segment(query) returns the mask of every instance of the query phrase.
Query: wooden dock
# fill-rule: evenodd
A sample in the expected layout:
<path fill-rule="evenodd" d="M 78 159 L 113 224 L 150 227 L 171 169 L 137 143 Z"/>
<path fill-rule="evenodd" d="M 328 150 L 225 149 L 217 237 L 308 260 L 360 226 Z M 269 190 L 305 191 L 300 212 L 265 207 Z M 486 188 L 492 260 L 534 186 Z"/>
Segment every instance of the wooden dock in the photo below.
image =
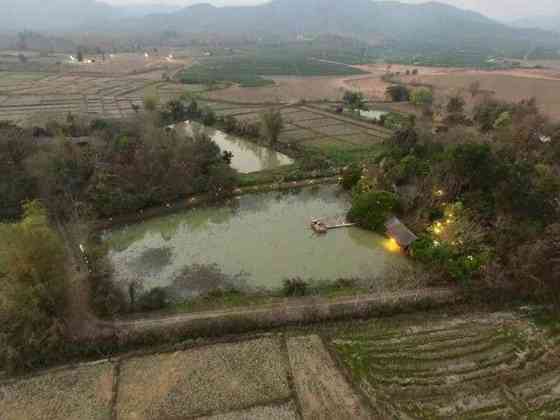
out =
<path fill-rule="evenodd" d="M 328 230 L 347 228 L 355 226 L 355 223 L 350 223 L 344 218 L 333 219 L 329 220 L 329 219 L 324 218 L 322 219 L 313 219 L 311 222 L 311 228 L 317 233 L 321 233 L 323 234 L 328 232 Z"/>

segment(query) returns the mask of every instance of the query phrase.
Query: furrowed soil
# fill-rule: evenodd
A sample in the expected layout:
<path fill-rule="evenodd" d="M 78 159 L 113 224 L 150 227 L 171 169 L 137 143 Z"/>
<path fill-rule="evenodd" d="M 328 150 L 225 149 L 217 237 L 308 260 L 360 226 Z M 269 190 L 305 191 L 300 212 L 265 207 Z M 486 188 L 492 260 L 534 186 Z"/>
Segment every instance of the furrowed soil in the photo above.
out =
<path fill-rule="evenodd" d="M 26 419 L 202 419 L 206 420 L 325 419 L 367 418 L 372 419 L 560 419 L 560 329 L 536 322 L 524 312 L 476 312 L 476 309 L 459 307 L 450 312 L 421 312 L 385 318 L 290 328 L 276 333 L 233 337 L 224 342 L 189 342 L 171 349 L 153 349 L 151 354 L 139 352 L 107 361 L 70 368 L 61 368 L 27 378 L 7 380 L 0 384 L 0 417 L 7 420 Z"/>

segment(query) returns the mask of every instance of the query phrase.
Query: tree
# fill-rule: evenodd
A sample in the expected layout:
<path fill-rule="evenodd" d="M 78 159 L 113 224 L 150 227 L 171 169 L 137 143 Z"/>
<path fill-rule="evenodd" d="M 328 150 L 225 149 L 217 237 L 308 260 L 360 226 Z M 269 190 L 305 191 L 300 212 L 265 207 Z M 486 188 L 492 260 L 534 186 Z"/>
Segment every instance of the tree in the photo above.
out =
<path fill-rule="evenodd" d="M 364 95 L 360 92 L 346 91 L 343 97 L 343 101 L 346 105 L 352 109 L 363 109 L 365 106 L 365 100 Z"/>
<path fill-rule="evenodd" d="M 0 364 L 12 371 L 38 367 L 49 361 L 62 346 L 63 324 L 63 315 L 66 305 L 65 291 L 66 281 L 64 246 L 60 237 L 49 224 L 46 211 L 38 202 L 30 202 L 24 206 L 25 211 L 22 221 L 18 223 L 0 225 L 0 299 Z"/>
<path fill-rule="evenodd" d="M 385 232 L 385 223 L 390 216 L 398 209 L 399 205 L 398 198 L 395 194 L 383 191 L 374 191 L 355 195 L 352 201 L 352 206 L 348 214 L 348 220 L 366 229 L 383 233 Z"/>
<path fill-rule="evenodd" d="M 431 90 L 425 87 L 420 87 L 412 91 L 410 99 L 413 104 L 417 106 L 430 106 L 433 102 L 433 94 Z"/>
<path fill-rule="evenodd" d="M 402 85 L 391 85 L 386 90 L 386 95 L 394 102 L 405 102 L 409 100 L 410 94 L 409 89 Z"/>
<path fill-rule="evenodd" d="M 520 281 L 527 285 L 530 290 L 537 290 L 537 293 L 547 300 L 552 300 L 560 309 L 560 224 L 553 224 L 548 226 L 541 238 L 535 242 L 522 247 L 519 251 L 519 261 L 522 262 L 522 270 L 516 274 L 520 276 Z"/>
<path fill-rule="evenodd" d="M 261 114 L 260 118 L 261 120 L 261 128 L 263 133 L 265 137 L 271 144 L 275 144 L 278 140 L 280 134 L 284 127 L 284 123 L 282 115 L 280 111 L 275 109 L 269 109 Z"/>
<path fill-rule="evenodd" d="M 82 48 L 79 48 L 77 51 L 77 58 L 78 62 L 83 62 L 84 60 L 84 56 Z"/>

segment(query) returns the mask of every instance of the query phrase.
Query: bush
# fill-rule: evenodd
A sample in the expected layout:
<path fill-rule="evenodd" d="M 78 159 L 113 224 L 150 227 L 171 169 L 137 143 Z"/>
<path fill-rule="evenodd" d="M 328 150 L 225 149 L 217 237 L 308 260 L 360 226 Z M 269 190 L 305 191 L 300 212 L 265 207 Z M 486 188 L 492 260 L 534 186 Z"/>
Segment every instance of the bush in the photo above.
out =
<path fill-rule="evenodd" d="M 303 279 L 299 278 L 295 278 L 291 279 L 285 279 L 283 282 L 283 286 L 282 291 L 283 295 L 288 297 L 305 296 L 308 290 L 308 285 Z"/>
<path fill-rule="evenodd" d="M 365 108 L 365 100 L 364 95 L 360 92 L 358 92 L 346 91 L 343 97 L 343 101 L 346 105 L 352 109 L 361 109 Z"/>
<path fill-rule="evenodd" d="M 162 288 L 155 288 L 144 294 L 137 300 L 136 307 L 139 311 L 154 311 L 164 309 L 168 305 L 168 301 L 167 292 Z"/>
<path fill-rule="evenodd" d="M 363 172 L 361 166 L 354 164 L 352 164 L 344 170 L 342 176 L 341 185 L 345 190 L 349 191 L 353 189 L 360 180 Z"/>
<path fill-rule="evenodd" d="M 405 102 L 409 100 L 410 94 L 409 89 L 402 85 L 394 85 L 390 86 L 386 89 L 386 95 L 394 102 Z"/>
<path fill-rule="evenodd" d="M 25 204 L 23 220 L 19 223 L 0 225 L 0 312 L 0 365 L 11 371 L 24 370 L 43 366 L 57 354 L 63 346 L 63 319 L 66 306 L 66 263 L 64 247 L 61 237 L 49 226 L 46 210 L 36 202 Z"/>
<path fill-rule="evenodd" d="M 425 87 L 420 87 L 412 91 L 410 99 L 413 104 L 417 106 L 427 106 L 433 104 L 433 94 L 431 90 Z"/>
<path fill-rule="evenodd" d="M 399 209 L 399 205 L 398 198 L 395 194 L 383 191 L 375 191 L 355 195 L 352 201 L 352 206 L 348 214 L 348 220 L 366 229 L 383 233 L 385 232 L 385 223 L 390 216 Z"/>

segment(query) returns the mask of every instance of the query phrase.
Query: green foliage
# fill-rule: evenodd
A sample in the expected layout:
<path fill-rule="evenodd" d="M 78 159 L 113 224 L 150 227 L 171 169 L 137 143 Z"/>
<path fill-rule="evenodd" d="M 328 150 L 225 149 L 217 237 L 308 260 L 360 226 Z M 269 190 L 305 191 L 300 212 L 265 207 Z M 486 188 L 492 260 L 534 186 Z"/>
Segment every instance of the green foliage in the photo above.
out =
<path fill-rule="evenodd" d="M 495 129 L 499 129 L 509 127 L 512 123 L 512 117 L 510 112 L 506 111 L 501 113 L 499 117 L 494 121 L 493 128 Z"/>
<path fill-rule="evenodd" d="M 404 129 L 410 126 L 412 121 L 411 121 L 410 117 L 404 115 L 399 113 L 394 112 L 390 112 L 382 116 L 381 120 L 384 127 L 390 130 L 399 130 Z"/>
<path fill-rule="evenodd" d="M 65 259 L 64 247 L 61 239 L 54 230 L 50 227 L 45 209 L 35 201 L 24 205 L 24 217 L 19 223 L 0 225 L 0 310 L 0 364 L 11 371 L 38 367 L 46 364 L 62 346 L 63 326 L 63 317 L 66 306 L 65 288 L 66 284 Z"/>
<path fill-rule="evenodd" d="M 173 124 L 179 122 L 181 122 L 185 120 L 187 116 L 187 111 L 182 101 L 178 100 L 171 100 L 165 104 L 161 113 L 161 120 L 163 125 Z"/>
<path fill-rule="evenodd" d="M 483 132 L 487 132 L 495 128 L 496 121 L 503 115 L 512 111 L 511 104 L 491 99 L 482 102 L 475 107 L 473 113 L 473 118 Z"/>
<path fill-rule="evenodd" d="M 386 95 L 394 102 L 407 102 L 410 97 L 410 91 L 406 86 L 402 85 L 391 85 L 386 90 Z"/>
<path fill-rule="evenodd" d="M 142 312 L 162 310 L 168 305 L 169 301 L 166 291 L 162 288 L 154 288 L 147 293 L 143 294 L 136 303 L 136 309 Z"/>
<path fill-rule="evenodd" d="M 363 93 L 356 91 L 346 91 L 343 97 L 343 101 L 346 105 L 352 109 L 365 109 L 365 99 Z"/>
<path fill-rule="evenodd" d="M 293 278 L 291 279 L 285 279 L 283 282 L 282 294 L 287 297 L 297 297 L 306 296 L 308 289 L 308 284 L 303 279 L 299 278 Z"/>
<path fill-rule="evenodd" d="M 360 180 L 362 176 L 363 171 L 361 167 L 357 164 L 353 164 L 344 169 L 342 176 L 341 185 L 345 190 L 349 191 L 353 189 Z"/>
<path fill-rule="evenodd" d="M 449 244 L 435 240 L 427 236 L 425 236 L 414 242 L 411 247 L 411 255 L 432 269 L 442 270 L 455 280 L 466 286 L 480 270 L 485 262 L 484 256 L 467 255 L 463 255 L 458 248 L 454 247 Z"/>
<path fill-rule="evenodd" d="M 202 110 L 202 121 L 204 125 L 209 126 L 213 126 L 216 122 L 216 115 L 214 111 L 209 107 L 207 107 Z"/>
<path fill-rule="evenodd" d="M 399 203 L 398 198 L 395 194 L 383 191 L 376 191 L 356 194 L 355 194 L 352 200 L 352 206 L 348 214 L 348 220 L 366 229 L 383 233 L 385 232 L 385 223 L 389 217 L 399 209 Z"/>
<path fill-rule="evenodd" d="M 205 84 L 219 82 L 230 82 L 237 83 L 244 87 L 254 87 L 272 85 L 274 81 L 261 77 L 265 76 L 285 75 L 304 76 L 327 76 L 364 74 L 363 71 L 348 66 L 312 59 L 313 55 L 309 55 L 306 51 L 291 47 L 271 47 L 267 46 L 247 50 L 245 54 L 206 58 L 202 63 L 189 67 L 182 75 L 183 83 Z"/>
<path fill-rule="evenodd" d="M 410 100 L 414 105 L 419 106 L 425 106 L 433 104 L 433 95 L 432 91 L 428 88 L 424 87 L 420 87 L 413 90 L 410 96 Z"/>

